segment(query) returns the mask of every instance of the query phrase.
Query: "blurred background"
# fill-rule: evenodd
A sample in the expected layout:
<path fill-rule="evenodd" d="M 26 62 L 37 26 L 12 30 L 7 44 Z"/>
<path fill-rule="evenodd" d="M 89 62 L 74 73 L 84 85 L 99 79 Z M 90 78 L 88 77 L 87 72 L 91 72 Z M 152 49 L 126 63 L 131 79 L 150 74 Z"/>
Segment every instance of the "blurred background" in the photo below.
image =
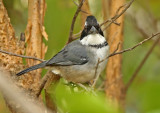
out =
<path fill-rule="evenodd" d="M 143 67 L 137 77 L 133 84 L 129 89 L 126 100 L 126 113 L 160 113 L 160 57 L 160 42 L 156 47 Z M 125 14 L 124 38 L 123 48 L 127 48 L 131 47 L 139 42 L 144 39 L 149 37 L 153 33 L 160 31 L 160 0 L 136 0 Z M 50 58 L 64 47 L 68 38 L 69 34 L 70 27 L 74 13 L 77 7 L 72 0 L 46 0 L 47 6 L 45 17 L 45 28 L 47 33 L 49 37 L 49 41 L 44 41 L 48 48 L 45 59 L 49 59 Z M 65 112 L 69 109 L 74 113 L 109 113 L 116 112 L 113 107 L 107 105 L 106 98 L 103 92 L 98 92 L 96 97 L 89 93 L 83 93 L 85 94 L 77 93 L 72 95 L 65 85 L 61 81 L 53 93 L 55 96 L 58 107 L 59 111 Z M 27 24 L 27 0 L 3 0 L 6 7 L 17 37 L 19 37 L 22 32 L 24 32 Z M 128 81 L 138 66 L 153 43 L 155 39 L 153 39 L 134 50 L 123 54 L 123 65 L 122 69 L 123 71 L 122 76 L 125 84 Z M 99 21 L 99 23 L 103 22 L 102 4 L 102 0 L 89 0 L 89 4 L 91 9 L 92 14 L 96 16 Z M 0 92 L 0 113 L 9 113 L 1 94 Z M 81 29 L 80 20 L 79 16 L 75 25 L 74 33 L 78 33 Z M 80 109 L 82 107 L 85 109 Z"/>

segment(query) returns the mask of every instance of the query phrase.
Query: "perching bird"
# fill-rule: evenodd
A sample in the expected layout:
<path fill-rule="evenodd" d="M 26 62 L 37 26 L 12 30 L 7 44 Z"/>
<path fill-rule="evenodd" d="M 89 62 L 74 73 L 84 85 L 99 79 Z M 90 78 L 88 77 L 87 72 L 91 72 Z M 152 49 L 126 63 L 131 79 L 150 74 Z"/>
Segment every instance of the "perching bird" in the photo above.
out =
<path fill-rule="evenodd" d="M 73 41 L 67 45 L 58 53 L 49 60 L 45 61 L 41 63 L 30 67 L 16 74 L 17 75 L 19 76 L 30 71 L 35 70 L 40 68 L 49 67 L 49 69 L 51 69 L 53 73 L 60 75 L 68 81 L 70 82 L 77 83 L 85 83 L 90 81 L 94 79 L 95 77 L 95 72 L 98 59 L 101 60 L 105 59 L 102 63 L 100 63 L 97 69 L 97 75 L 99 75 L 104 69 L 106 65 L 107 61 L 106 57 L 109 55 L 109 46 L 98 23 L 95 17 L 93 16 L 88 16 L 86 20 L 84 28 L 81 34 L 81 35 L 80 39 Z"/>

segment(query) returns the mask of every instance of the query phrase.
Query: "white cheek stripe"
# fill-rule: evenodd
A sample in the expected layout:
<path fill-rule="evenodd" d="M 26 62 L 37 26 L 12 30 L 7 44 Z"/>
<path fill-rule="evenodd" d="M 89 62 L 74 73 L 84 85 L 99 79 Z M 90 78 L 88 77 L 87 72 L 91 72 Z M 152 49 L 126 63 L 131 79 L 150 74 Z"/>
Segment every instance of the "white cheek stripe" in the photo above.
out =
<path fill-rule="evenodd" d="M 87 22 L 85 22 L 85 26 L 87 26 Z"/>

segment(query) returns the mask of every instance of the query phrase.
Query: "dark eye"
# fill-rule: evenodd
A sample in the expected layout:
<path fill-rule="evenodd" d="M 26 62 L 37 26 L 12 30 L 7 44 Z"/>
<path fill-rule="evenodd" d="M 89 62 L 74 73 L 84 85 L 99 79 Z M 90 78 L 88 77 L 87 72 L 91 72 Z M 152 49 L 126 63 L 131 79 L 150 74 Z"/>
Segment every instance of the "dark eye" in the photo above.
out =
<path fill-rule="evenodd" d="M 87 26 L 87 31 L 89 31 L 90 30 L 92 26 Z"/>

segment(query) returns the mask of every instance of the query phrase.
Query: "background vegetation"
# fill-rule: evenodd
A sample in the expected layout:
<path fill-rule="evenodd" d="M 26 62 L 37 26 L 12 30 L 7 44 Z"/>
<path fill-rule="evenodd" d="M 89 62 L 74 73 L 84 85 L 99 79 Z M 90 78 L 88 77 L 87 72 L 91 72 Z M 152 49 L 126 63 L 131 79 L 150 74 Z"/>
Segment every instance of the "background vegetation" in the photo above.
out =
<path fill-rule="evenodd" d="M 160 97 L 159 99 L 160 91 L 160 42 L 154 50 L 150 56 L 141 70 L 133 84 L 129 89 L 127 95 L 125 107 L 126 113 L 160 113 Z M 136 0 L 132 5 L 125 15 L 124 36 L 124 41 L 123 48 L 127 48 L 131 47 L 139 42 L 145 38 L 143 31 L 149 36 L 153 33 L 160 31 L 160 13 L 159 15 L 160 7 L 160 0 Z M 70 27 L 73 16 L 75 11 L 77 7 L 72 0 L 46 0 L 47 6 L 44 22 L 45 29 L 49 37 L 48 41 L 43 40 L 48 47 L 47 54 L 45 55 L 45 59 L 49 59 L 60 50 L 63 48 L 67 41 L 69 34 Z M 61 111 L 65 112 L 69 111 L 72 113 L 109 113 L 116 112 L 114 106 L 110 106 L 108 103 L 104 93 L 100 91 L 96 92 L 97 96 L 95 96 L 91 93 L 86 92 L 82 91 L 78 91 L 74 93 L 64 84 L 63 80 L 61 80 L 54 92 L 52 87 L 53 98 L 56 98 L 56 103 L 58 104 L 58 108 L 61 113 Z M 28 9 L 26 0 L 4 0 L 5 7 L 6 7 L 13 26 L 16 32 L 16 36 L 20 36 L 20 32 L 24 32 L 27 24 L 27 13 Z M 129 80 L 153 43 L 154 40 L 146 43 L 134 50 L 123 54 L 122 71 L 123 75 L 122 77 L 125 83 Z M 101 0 L 89 0 L 90 5 L 92 13 L 96 16 L 100 23 L 103 22 L 102 14 L 101 9 Z M 5 105 L 3 98 L 0 95 L 0 113 L 9 113 L 8 109 Z M 77 33 L 81 29 L 79 16 L 76 22 L 74 33 Z M 154 27 L 157 27 L 155 31 Z M 138 28 L 142 28 L 142 31 Z"/>

